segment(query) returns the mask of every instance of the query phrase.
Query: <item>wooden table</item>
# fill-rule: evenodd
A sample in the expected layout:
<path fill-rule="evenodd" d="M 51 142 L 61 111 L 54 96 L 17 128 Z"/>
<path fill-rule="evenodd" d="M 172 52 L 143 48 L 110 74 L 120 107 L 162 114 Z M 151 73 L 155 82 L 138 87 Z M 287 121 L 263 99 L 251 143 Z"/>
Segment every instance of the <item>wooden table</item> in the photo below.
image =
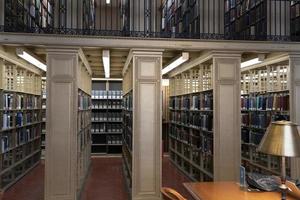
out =
<path fill-rule="evenodd" d="M 281 194 L 277 192 L 249 192 L 242 190 L 238 184 L 233 182 L 194 182 L 192 183 L 185 183 L 183 184 L 184 186 L 193 197 L 197 200 L 281 200 Z M 296 200 L 296 199 L 288 196 L 287 200 Z"/>

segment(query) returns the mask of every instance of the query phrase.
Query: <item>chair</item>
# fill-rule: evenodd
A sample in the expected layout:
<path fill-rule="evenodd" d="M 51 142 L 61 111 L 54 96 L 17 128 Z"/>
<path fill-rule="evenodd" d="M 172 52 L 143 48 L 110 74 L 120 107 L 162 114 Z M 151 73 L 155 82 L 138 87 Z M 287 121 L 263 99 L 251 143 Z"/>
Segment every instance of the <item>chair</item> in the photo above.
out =
<path fill-rule="evenodd" d="M 175 190 L 170 188 L 164 187 L 162 189 L 161 187 L 161 192 L 163 196 L 163 199 L 166 200 L 188 200 L 185 198 Z"/>

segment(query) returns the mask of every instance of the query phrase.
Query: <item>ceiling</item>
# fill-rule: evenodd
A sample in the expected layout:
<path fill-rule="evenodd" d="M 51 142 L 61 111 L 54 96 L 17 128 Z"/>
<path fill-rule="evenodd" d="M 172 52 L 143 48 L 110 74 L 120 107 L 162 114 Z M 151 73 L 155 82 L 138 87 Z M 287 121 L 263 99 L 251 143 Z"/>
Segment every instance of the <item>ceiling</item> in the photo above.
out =
<path fill-rule="evenodd" d="M 90 47 L 83 47 L 82 50 L 85 56 L 91 67 L 93 74 L 93 78 L 104 78 L 104 69 L 102 59 L 102 50 L 110 50 L 110 78 L 122 78 L 122 71 L 128 56 L 130 49 L 128 48 L 114 48 L 106 49 L 108 48 Z M 163 50 L 163 60 L 162 64 L 163 68 L 171 62 L 180 56 L 183 51 L 181 50 Z M 25 46 L 27 47 L 22 46 L 22 48 L 25 48 L 32 53 L 39 57 L 42 61 L 46 62 L 46 47 L 42 46 Z M 263 53 L 267 55 L 271 55 L 266 52 L 244 52 L 242 55 L 242 62 L 251 58 L 257 56 L 258 53 Z M 204 53 L 204 51 L 184 51 L 189 53 L 190 61 Z M 15 48 L 21 46 L 13 45 L 5 45 L 0 47 L 8 52 L 13 53 L 15 52 Z"/>

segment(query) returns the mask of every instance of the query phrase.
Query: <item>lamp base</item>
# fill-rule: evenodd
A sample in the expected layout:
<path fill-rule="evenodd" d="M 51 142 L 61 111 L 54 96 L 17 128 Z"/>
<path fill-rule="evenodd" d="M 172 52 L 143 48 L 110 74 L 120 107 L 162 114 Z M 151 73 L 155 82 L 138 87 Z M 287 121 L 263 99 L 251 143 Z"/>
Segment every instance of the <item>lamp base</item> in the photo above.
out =
<path fill-rule="evenodd" d="M 281 192 L 281 200 L 286 200 L 287 196 L 287 192 L 288 188 L 285 184 L 281 184 L 279 187 L 279 188 Z"/>

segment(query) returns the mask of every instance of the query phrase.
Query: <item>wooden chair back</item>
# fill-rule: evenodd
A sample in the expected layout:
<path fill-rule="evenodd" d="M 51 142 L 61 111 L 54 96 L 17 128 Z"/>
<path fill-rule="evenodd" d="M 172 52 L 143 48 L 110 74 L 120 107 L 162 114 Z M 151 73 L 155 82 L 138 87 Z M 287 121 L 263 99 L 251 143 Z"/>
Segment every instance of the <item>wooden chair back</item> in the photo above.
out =
<path fill-rule="evenodd" d="M 162 189 L 161 187 L 161 192 L 163 196 L 163 199 L 166 200 L 188 200 L 185 198 L 175 190 L 170 188 L 164 187 Z"/>

